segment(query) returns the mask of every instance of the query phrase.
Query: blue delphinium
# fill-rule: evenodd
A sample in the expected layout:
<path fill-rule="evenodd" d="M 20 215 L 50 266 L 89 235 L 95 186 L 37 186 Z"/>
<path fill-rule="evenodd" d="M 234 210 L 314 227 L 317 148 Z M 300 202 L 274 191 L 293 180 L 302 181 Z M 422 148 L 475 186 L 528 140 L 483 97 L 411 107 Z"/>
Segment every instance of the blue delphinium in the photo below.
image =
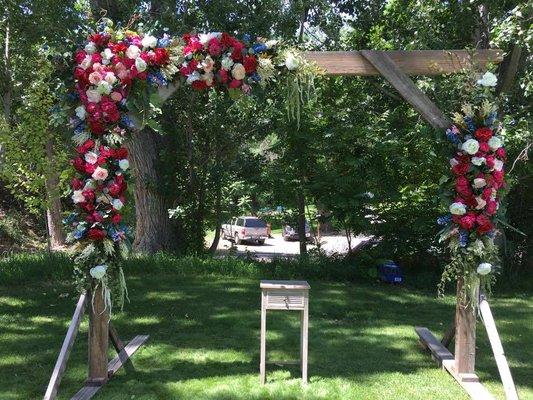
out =
<path fill-rule="evenodd" d="M 74 212 L 72 212 L 69 216 L 63 219 L 63 224 L 68 225 L 69 225 L 75 221 L 77 217 L 78 214 Z"/>
<path fill-rule="evenodd" d="M 129 116 L 125 115 L 124 114 L 121 118 L 120 123 L 127 128 L 131 128 L 130 129 L 135 127 L 135 125 L 133 121 Z"/>
<path fill-rule="evenodd" d="M 84 235 L 87 229 L 84 226 L 78 225 L 73 233 L 73 237 L 78 240 L 82 238 Z"/>
<path fill-rule="evenodd" d="M 449 224 L 451 221 L 452 220 L 451 215 L 447 214 L 448 215 L 444 215 L 437 218 L 437 224 L 440 225 L 444 226 Z"/>
<path fill-rule="evenodd" d="M 449 141 L 456 145 L 460 143 L 461 142 L 459 137 L 454 133 L 452 131 L 449 127 L 446 131 L 446 136 Z"/>
<path fill-rule="evenodd" d="M 464 119 L 464 121 L 467 127 L 468 131 L 473 132 L 471 133 L 475 132 L 476 128 L 476 126 L 472 118 L 468 116 L 465 116 Z"/>
<path fill-rule="evenodd" d="M 159 71 L 158 71 L 154 73 L 149 73 L 147 77 L 148 82 L 154 86 L 165 86 L 169 83 L 168 82 L 161 72 Z"/>
<path fill-rule="evenodd" d="M 251 46 L 255 54 L 263 52 L 267 50 L 267 46 L 265 44 L 261 43 L 258 43 Z"/>
<path fill-rule="evenodd" d="M 245 42 L 249 42 L 251 40 L 251 36 L 248 34 L 244 34 L 243 37 L 243 41 Z"/>
<path fill-rule="evenodd" d="M 459 245 L 462 247 L 466 247 L 468 244 L 468 232 L 463 230 L 460 230 L 459 235 Z"/>
<path fill-rule="evenodd" d="M 79 134 L 81 133 L 85 130 L 86 126 L 85 122 L 81 122 L 74 128 L 74 132 L 75 134 Z"/>
<path fill-rule="evenodd" d="M 163 37 L 158 40 L 157 46 L 163 48 L 168 47 L 171 41 L 170 37 L 168 34 L 164 34 Z"/>
<path fill-rule="evenodd" d="M 253 72 L 250 76 L 251 79 L 255 82 L 259 82 L 261 79 L 260 75 L 255 71 L 256 72 Z"/>
<path fill-rule="evenodd" d="M 485 119 L 484 123 L 488 126 L 492 126 L 495 120 L 497 115 L 496 112 L 491 112 Z"/>

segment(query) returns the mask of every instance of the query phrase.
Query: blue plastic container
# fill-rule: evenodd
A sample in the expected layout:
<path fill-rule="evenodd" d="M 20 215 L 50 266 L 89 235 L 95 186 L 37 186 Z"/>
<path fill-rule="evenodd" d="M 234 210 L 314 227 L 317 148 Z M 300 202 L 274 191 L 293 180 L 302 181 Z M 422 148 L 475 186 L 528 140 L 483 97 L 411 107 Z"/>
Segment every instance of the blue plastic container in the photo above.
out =
<path fill-rule="evenodd" d="M 378 275 L 381 281 L 388 283 L 397 284 L 402 284 L 404 279 L 401 267 L 392 261 L 388 261 L 378 266 Z"/>

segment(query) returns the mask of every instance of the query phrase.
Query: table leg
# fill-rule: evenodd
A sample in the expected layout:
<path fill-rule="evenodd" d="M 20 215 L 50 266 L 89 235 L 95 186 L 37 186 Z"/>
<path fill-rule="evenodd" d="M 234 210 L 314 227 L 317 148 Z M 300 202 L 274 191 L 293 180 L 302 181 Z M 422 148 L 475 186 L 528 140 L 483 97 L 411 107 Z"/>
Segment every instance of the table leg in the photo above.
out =
<path fill-rule="evenodd" d="M 307 384 L 308 380 L 308 323 L 309 317 L 308 304 L 308 300 L 306 297 L 305 301 L 305 305 L 304 309 L 301 313 L 301 360 L 302 380 L 303 384 Z"/>
<path fill-rule="evenodd" d="M 262 385 L 265 384 L 266 378 L 266 303 L 265 294 L 263 291 L 262 295 L 261 310 L 261 322 L 260 345 L 260 382 Z"/>

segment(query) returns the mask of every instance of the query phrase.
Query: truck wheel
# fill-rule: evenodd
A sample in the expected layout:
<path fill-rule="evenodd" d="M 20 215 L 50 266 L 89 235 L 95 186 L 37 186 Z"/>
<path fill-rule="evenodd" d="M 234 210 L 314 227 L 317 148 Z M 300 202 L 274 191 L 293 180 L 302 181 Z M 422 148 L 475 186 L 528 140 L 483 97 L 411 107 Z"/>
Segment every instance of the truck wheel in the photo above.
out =
<path fill-rule="evenodd" d="M 235 237 L 234 241 L 236 245 L 242 244 L 241 243 L 241 241 L 238 235 L 238 233 L 235 233 Z"/>

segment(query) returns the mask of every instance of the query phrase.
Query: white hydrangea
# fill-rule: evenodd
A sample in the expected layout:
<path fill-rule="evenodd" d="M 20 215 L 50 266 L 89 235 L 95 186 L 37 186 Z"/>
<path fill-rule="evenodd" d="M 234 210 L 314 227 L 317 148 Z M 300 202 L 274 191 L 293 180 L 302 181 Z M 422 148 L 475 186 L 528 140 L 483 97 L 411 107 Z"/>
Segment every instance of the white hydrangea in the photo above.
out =
<path fill-rule="evenodd" d="M 126 159 L 122 159 L 119 161 L 119 165 L 120 169 L 124 170 L 124 171 L 128 169 L 129 167 L 129 161 Z"/>
<path fill-rule="evenodd" d="M 87 113 L 84 106 L 83 105 L 79 105 L 81 106 L 76 107 L 75 111 L 76 115 L 80 120 L 84 120 L 86 117 Z"/>
<path fill-rule="evenodd" d="M 462 150 L 471 155 L 472 155 L 477 153 L 479 149 L 479 143 L 477 140 L 473 139 L 469 139 L 463 143 L 461 149 L 462 147 Z"/>
<path fill-rule="evenodd" d="M 126 56 L 131 59 L 134 59 L 138 58 L 141 52 L 141 51 L 139 47 L 134 45 L 130 45 L 126 51 Z"/>
<path fill-rule="evenodd" d="M 458 202 L 454 202 L 449 206 L 449 210 L 451 214 L 456 215 L 464 215 L 466 212 L 466 206 L 462 203 Z"/>
<path fill-rule="evenodd" d="M 147 36 L 144 36 L 141 42 L 142 46 L 145 48 L 155 48 L 157 45 L 157 38 L 153 36 L 149 35 L 145 35 Z"/>
<path fill-rule="evenodd" d="M 300 62 L 298 58 L 291 52 L 288 52 L 286 56 L 285 62 L 285 66 L 286 66 L 288 70 L 296 70 L 299 66 Z"/>
<path fill-rule="evenodd" d="M 90 274 L 94 279 L 98 279 L 98 280 L 102 279 L 105 275 L 107 270 L 107 266 L 105 265 L 98 265 L 90 269 Z"/>
<path fill-rule="evenodd" d="M 473 165 L 480 166 L 486 162 L 486 161 L 485 157 L 472 157 L 471 161 Z"/>
<path fill-rule="evenodd" d="M 482 78 L 477 81 L 478 84 L 484 86 L 488 87 L 492 87 L 496 86 L 497 82 L 497 76 L 492 73 L 487 71 L 482 77 Z"/>
<path fill-rule="evenodd" d="M 87 54 L 92 54 L 96 52 L 97 48 L 95 43 L 91 41 L 86 44 L 84 49 Z"/>
<path fill-rule="evenodd" d="M 114 209 L 119 210 L 124 206 L 123 202 L 119 199 L 115 199 L 112 201 L 112 205 Z"/>
<path fill-rule="evenodd" d="M 147 64 L 142 58 L 138 57 L 135 61 L 135 66 L 138 72 L 144 72 L 147 68 Z"/>
<path fill-rule="evenodd" d="M 229 57 L 224 57 L 221 62 L 221 68 L 228 71 L 230 70 L 234 63 L 234 61 Z"/>
<path fill-rule="evenodd" d="M 490 273 L 492 269 L 492 265 L 489 263 L 480 263 L 477 268 L 477 273 L 480 275 L 486 275 Z"/>
<path fill-rule="evenodd" d="M 488 144 L 491 149 L 492 150 L 494 151 L 501 147 L 502 147 L 503 144 L 501 138 L 497 136 L 494 136 L 489 139 Z"/>

